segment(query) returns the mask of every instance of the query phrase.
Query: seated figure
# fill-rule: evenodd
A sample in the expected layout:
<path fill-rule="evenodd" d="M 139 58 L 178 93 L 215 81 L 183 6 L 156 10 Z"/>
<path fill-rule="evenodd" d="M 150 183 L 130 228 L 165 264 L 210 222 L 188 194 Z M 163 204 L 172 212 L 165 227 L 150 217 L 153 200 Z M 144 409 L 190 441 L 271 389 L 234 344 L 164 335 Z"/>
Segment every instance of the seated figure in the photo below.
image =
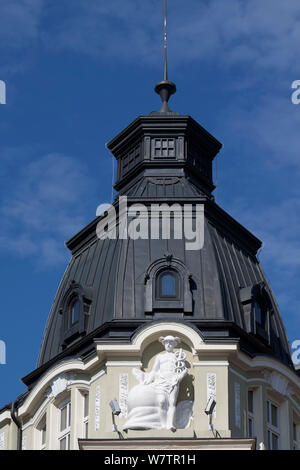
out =
<path fill-rule="evenodd" d="M 131 429 L 167 429 L 176 430 L 176 424 L 175 420 L 176 412 L 176 405 L 179 388 L 179 384 L 186 374 L 187 370 L 185 363 L 185 354 L 181 349 L 174 353 L 174 349 L 181 340 L 173 336 L 167 336 L 165 337 L 160 337 L 159 341 L 164 345 L 165 351 L 157 356 L 151 373 L 145 373 L 137 369 L 133 369 L 133 373 L 140 383 L 131 390 L 128 396 L 128 408 L 129 412 L 128 419 L 123 428 L 124 430 Z"/>

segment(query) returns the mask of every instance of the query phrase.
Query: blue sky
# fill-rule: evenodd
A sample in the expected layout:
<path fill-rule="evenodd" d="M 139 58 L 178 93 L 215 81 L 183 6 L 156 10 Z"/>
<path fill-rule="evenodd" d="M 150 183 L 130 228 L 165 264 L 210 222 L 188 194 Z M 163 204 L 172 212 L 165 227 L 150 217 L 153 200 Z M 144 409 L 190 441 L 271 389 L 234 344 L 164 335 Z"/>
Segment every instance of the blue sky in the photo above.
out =
<path fill-rule="evenodd" d="M 7 105 L 0 105 L 0 256 L 1 306 L 0 338 L 7 344 L 7 365 L 0 365 L 0 406 L 12 400 L 25 389 L 19 378 L 34 370 L 47 317 L 60 280 L 70 258 L 64 242 L 95 217 L 98 204 L 111 202 L 112 158 L 104 145 L 137 116 L 160 108 L 159 99 L 153 91 L 154 84 L 162 78 L 162 0 L 58 0 L 3 0 L 0 4 L 0 78 L 7 84 Z M 290 341 L 300 338 L 300 297 L 299 290 L 300 268 L 300 107 L 291 103 L 291 83 L 300 78 L 299 46 L 300 42 L 300 0 L 201 0 L 169 0 L 169 75 L 179 90 L 170 102 L 172 109 L 192 116 L 225 145 L 215 162 L 216 201 L 264 242 L 259 258 L 275 293 L 286 325 Z"/>

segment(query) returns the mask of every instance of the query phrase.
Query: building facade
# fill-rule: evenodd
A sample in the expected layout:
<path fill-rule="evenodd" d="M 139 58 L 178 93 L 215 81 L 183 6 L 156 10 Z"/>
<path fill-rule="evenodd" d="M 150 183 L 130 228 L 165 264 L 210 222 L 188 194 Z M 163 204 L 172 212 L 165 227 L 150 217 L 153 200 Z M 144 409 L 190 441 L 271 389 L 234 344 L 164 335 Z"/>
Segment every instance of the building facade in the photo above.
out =
<path fill-rule="evenodd" d="M 174 83 L 164 80 L 155 87 L 164 102 L 160 111 L 139 117 L 107 144 L 117 161 L 116 199 L 111 208 L 88 225 L 66 244 L 72 256 L 60 285 L 50 313 L 42 342 L 37 368 L 23 379 L 28 391 L 0 410 L 0 449 L 169 449 L 298 449 L 300 445 L 300 378 L 292 363 L 288 339 L 278 306 L 257 257 L 261 242 L 215 203 L 212 164 L 222 145 L 192 118 L 168 110 L 168 99 L 176 90 Z"/>

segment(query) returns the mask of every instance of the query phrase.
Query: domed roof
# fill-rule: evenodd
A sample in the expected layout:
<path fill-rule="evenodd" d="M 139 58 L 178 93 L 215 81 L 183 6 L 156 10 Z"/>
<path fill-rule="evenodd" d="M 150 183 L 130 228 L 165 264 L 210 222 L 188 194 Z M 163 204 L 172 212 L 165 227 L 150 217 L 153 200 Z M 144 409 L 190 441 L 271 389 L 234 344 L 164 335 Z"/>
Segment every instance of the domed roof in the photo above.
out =
<path fill-rule="evenodd" d="M 249 333 L 244 309 L 240 294 L 243 288 L 252 287 L 263 283 L 271 301 L 271 310 L 270 327 L 271 341 L 269 346 L 262 343 L 256 352 L 268 352 L 289 363 L 289 346 L 282 320 L 270 288 L 259 263 L 255 256 L 255 252 L 259 245 L 258 241 L 231 219 L 231 230 L 238 228 L 246 240 L 240 240 L 224 226 L 228 216 L 212 203 L 206 202 L 204 246 L 201 251 L 186 250 L 185 240 L 102 240 L 92 237 L 79 251 L 75 251 L 60 286 L 50 314 L 44 336 L 39 359 L 39 366 L 63 352 L 61 336 L 63 316 L 60 312 L 62 301 L 72 282 L 84 287 L 88 286 L 92 292 L 92 298 L 85 335 L 99 336 L 102 328 L 103 334 L 119 338 L 128 336 L 143 322 L 165 317 L 187 321 L 196 325 L 210 337 L 222 337 L 222 331 L 236 325 L 235 334 Z M 166 254 L 173 257 L 173 262 L 182 263 L 190 275 L 193 306 L 192 312 L 161 311 L 145 313 L 145 278 L 150 266 L 159 260 L 163 263 L 166 258 Z M 259 342 L 256 338 L 252 338 L 254 351 Z"/>
<path fill-rule="evenodd" d="M 204 244 L 202 250 L 188 250 L 185 239 L 106 239 L 99 239 L 96 234 L 96 227 L 101 218 L 97 218 L 66 244 L 72 253 L 72 258 L 62 280 L 51 310 L 42 343 L 38 364 L 40 370 L 61 357 L 87 352 L 96 338 L 106 338 L 112 341 L 128 341 L 138 327 L 148 322 L 167 319 L 186 322 L 199 329 L 205 341 L 227 341 L 239 338 L 241 349 L 250 355 L 263 354 L 271 355 L 288 365 L 292 365 L 288 339 L 277 304 L 256 255 L 262 243 L 217 205 L 211 193 L 214 188 L 212 180 L 212 161 L 222 145 L 189 116 L 163 114 L 157 115 L 141 116 L 110 142 L 109 147 L 116 157 L 118 164 L 118 175 L 116 186 L 119 193 L 114 204 L 117 210 L 120 195 L 127 195 L 127 206 L 139 202 L 148 207 L 152 204 L 204 204 Z M 155 297 L 157 277 L 164 270 L 177 273 L 180 285 L 177 300 L 171 299 L 164 303 Z M 72 315 L 79 315 L 73 326 L 67 324 L 70 310 Z"/>

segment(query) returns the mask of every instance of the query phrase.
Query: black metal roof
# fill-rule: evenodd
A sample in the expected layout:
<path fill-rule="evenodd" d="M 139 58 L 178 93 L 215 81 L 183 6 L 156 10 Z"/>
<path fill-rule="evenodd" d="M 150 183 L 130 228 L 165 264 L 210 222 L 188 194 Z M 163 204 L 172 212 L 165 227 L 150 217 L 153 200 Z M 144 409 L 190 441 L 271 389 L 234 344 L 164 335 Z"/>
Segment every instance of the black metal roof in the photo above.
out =
<path fill-rule="evenodd" d="M 76 344 L 83 348 L 96 336 L 107 335 L 112 338 L 128 338 L 140 324 L 163 318 L 174 319 L 192 324 L 209 337 L 241 337 L 243 348 L 251 354 L 267 354 L 276 357 L 287 365 L 291 365 L 289 343 L 280 313 L 270 287 L 256 256 L 261 242 L 217 205 L 211 193 L 214 187 L 212 180 L 212 161 L 222 145 L 190 117 L 162 113 L 139 117 L 107 145 L 117 158 L 118 166 L 117 190 L 128 197 L 128 205 L 139 201 L 146 205 L 165 202 L 182 204 L 188 202 L 205 204 L 205 230 L 204 247 L 198 251 L 186 250 L 185 240 L 109 240 L 99 240 L 96 235 L 96 226 L 100 218 L 96 219 L 70 240 L 67 244 L 72 253 L 72 258 L 62 280 L 51 310 L 43 339 L 37 367 L 44 369 L 49 361 L 75 351 Z M 177 259 L 191 276 L 193 305 L 192 312 L 172 311 L 145 312 L 145 278 L 150 265 L 165 257 L 167 253 Z M 89 312 L 84 334 L 69 344 L 62 344 L 63 317 L 62 306 L 72 284 L 90 289 Z M 251 332 L 247 310 L 241 299 L 241 288 L 251 288 L 257 285 L 263 286 L 270 299 L 270 310 L 269 341 L 264 341 Z M 169 144 L 167 158 L 157 158 L 154 150 L 164 152 Z"/>

